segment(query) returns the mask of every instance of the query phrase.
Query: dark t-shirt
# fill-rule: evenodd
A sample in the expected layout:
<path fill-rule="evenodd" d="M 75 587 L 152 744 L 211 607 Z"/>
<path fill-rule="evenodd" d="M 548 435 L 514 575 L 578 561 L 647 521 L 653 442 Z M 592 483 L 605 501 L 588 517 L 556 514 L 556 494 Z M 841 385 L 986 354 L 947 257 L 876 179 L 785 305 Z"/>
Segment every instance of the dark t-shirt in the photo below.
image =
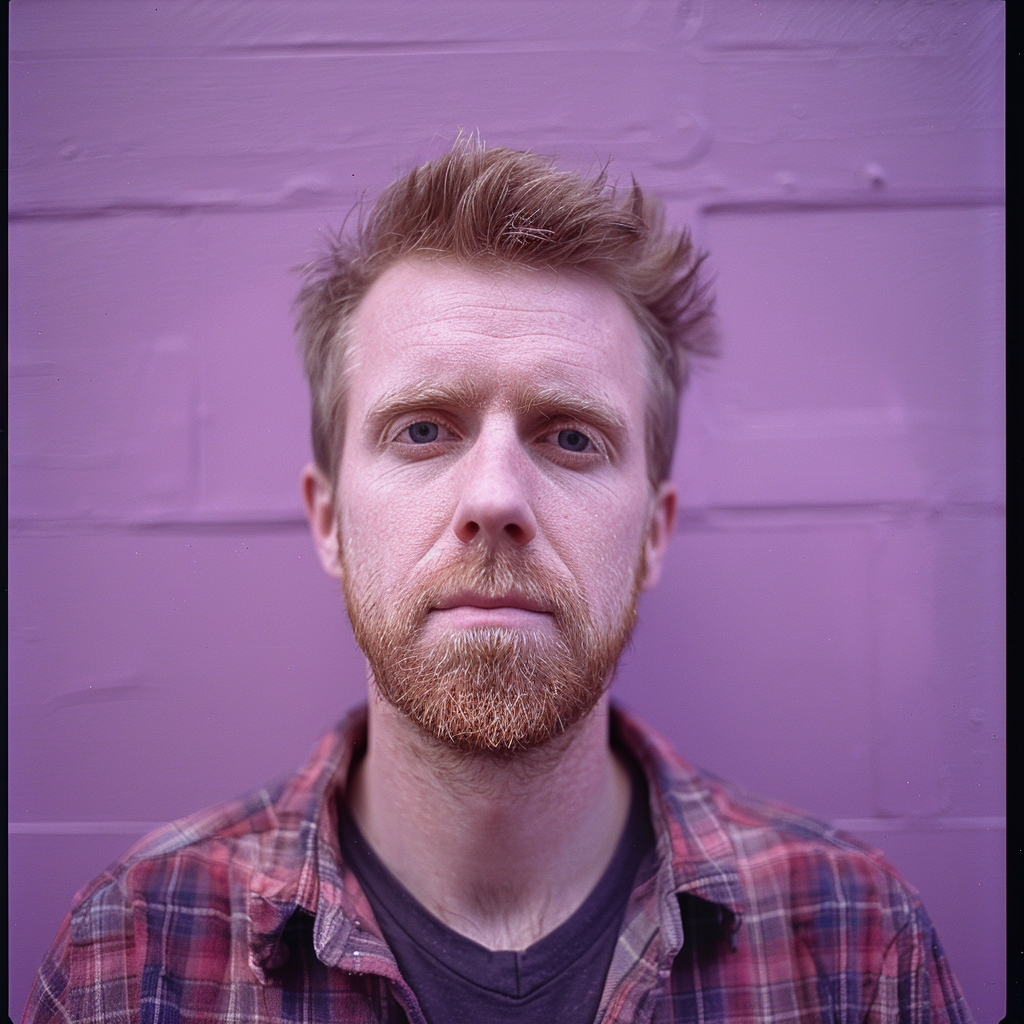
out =
<path fill-rule="evenodd" d="M 524 951 L 492 951 L 447 927 L 414 899 L 375 854 L 346 810 L 342 809 L 340 826 L 342 855 L 359 879 L 404 977 L 416 995 L 429 1024 L 504 1024 L 508 1022 L 535 1024 L 593 1024 L 628 899 L 639 865 L 654 843 L 647 804 L 647 786 L 640 771 L 634 768 L 630 815 L 612 861 L 590 895 L 566 922 Z"/>

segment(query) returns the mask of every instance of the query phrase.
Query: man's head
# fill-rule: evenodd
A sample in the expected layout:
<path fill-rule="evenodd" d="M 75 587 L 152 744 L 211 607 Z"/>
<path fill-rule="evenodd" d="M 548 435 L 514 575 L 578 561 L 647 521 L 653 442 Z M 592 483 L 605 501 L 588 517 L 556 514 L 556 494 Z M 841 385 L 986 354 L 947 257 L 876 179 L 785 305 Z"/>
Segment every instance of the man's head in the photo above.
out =
<path fill-rule="evenodd" d="M 462 136 L 445 156 L 419 167 L 386 189 L 352 235 L 335 238 L 324 255 L 306 268 L 304 285 L 297 300 L 300 343 L 312 398 L 312 438 L 315 463 L 333 482 L 343 439 L 348 344 L 353 315 L 371 286 L 389 267 L 406 258 L 442 259 L 471 267 L 528 268 L 583 273 L 605 282 L 619 295 L 635 319 L 644 344 L 649 392 L 644 435 L 652 486 L 668 477 L 677 431 L 679 398 L 687 377 L 689 356 L 713 350 L 711 298 L 700 268 L 704 257 L 696 252 L 687 232 L 665 231 L 660 203 L 634 184 L 620 199 L 603 172 L 591 179 L 555 169 L 550 161 L 531 153 L 488 147 Z"/>
<path fill-rule="evenodd" d="M 430 734 L 458 749 L 508 753 L 542 744 L 584 717 L 601 697 L 635 620 L 637 592 L 655 581 L 673 522 L 676 492 L 665 479 L 672 446 L 654 427 L 675 431 L 675 400 L 685 367 L 676 332 L 657 335 L 666 352 L 656 365 L 648 313 L 641 315 L 622 291 L 622 281 L 637 268 L 601 264 L 593 221 L 600 221 L 611 239 L 606 247 L 639 258 L 645 245 L 667 266 L 673 252 L 683 281 L 649 286 L 664 310 L 688 293 L 690 326 L 704 328 L 709 316 L 687 240 L 639 242 L 644 199 L 635 189 L 623 212 L 601 188 L 553 171 L 535 157 L 464 146 L 438 163 L 405 179 L 386 193 L 362 235 L 377 238 L 373 255 L 332 255 L 335 277 L 348 276 L 349 304 L 332 340 L 342 345 L 318 356 L 335 390 L 321 393 L 318 464 L 307 469 L 303 488 L 322 564 L 344 584 L 348 612 L 380 695 Z M 482 190 L 496 202 L 519 188 L 503 229 L 488 221 L 473 197 Z M 577 264 L 513 259 L 518 231 L 522 247 L 588 255 Z M 558 188 L 577 197 L 575 218 L 550 197 Z M 433 204 L 424 206 L 420 175 L 431 177 Z M 304 301 L 324 314 L 329 295 L 312 300 L 308 285 Z M 579 207 L 588 195 L 592 216 L 584 231 Z M 671 417 L 658 403 L 662 392 L 673 394 Z M 326 339 L 314 337 L 308 314 L 307 352 Z M 521 181 L 528 170 L 535 176 L 533 193 Z M 310 373 L 316 410 L 318 380 Z"/>

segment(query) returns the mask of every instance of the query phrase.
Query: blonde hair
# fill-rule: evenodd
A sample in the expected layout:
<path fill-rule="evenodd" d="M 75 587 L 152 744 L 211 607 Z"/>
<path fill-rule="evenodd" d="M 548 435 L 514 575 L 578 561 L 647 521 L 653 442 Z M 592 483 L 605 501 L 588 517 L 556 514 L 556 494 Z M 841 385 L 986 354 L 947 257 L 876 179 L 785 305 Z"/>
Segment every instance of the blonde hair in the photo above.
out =
<path fill-rule="evenodd" d="M 690 354 L 714 351 L 712 296 L 701 270 L 705 255 L 696 252 L 688 232 L 665 229 L 661 204 L 634 183 L 622 196 L 608 181 L 606 170 L 590 179 L 554 168 L 552 161 L 529 152 L 487 147 L 475 137 L 460 137 L 444 156 L 418 167 L 386 189 L 352 235 L 334 235 L 323 255 L 303 268 L 304 284 L 297 299 L 299 344 L 311 390 L 313 453 L 319 468 L 334 484 L 343 440 L 344 402 L 344 360 L 349 324 L 363 296 L 386 269 L 407 256 L 437 257 L 476 266 L 492 264 L 584 272 L 604 281 L 618 293 L 636 319 L 648 357 L 649 396 L 645 428 L 648 474 L 654 487 L 669 475 L 678 425 L 679 397 L 686 380 Z"/>

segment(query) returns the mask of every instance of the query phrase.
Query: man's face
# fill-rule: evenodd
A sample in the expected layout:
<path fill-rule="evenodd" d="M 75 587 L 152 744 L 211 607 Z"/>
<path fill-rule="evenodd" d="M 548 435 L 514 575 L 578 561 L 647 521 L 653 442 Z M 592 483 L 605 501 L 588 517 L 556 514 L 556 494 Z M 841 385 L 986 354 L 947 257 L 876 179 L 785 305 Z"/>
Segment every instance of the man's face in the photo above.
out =
<path fill-rule="evenodd" d="M 583 276 L 536 271 L 471 269 L 447 263 L 409 260 L 391 267 L 372 287 L 354 316 L 347 355 L 345 435 L 333 512 L 316 500 L 307 473 L 307 500 L 325 567 L 342 579 L 351 620 L 381 695 L 436 737 L 464 750 L 513 751 L 541 744 L 585 716 L 601 697 L 634 622 L 637 591 L 654 581 L 671 526 L 675 497 L 670 485 L 652 495 L 645 464 L 645 356 L 635 321 L 610 286 Z"/>

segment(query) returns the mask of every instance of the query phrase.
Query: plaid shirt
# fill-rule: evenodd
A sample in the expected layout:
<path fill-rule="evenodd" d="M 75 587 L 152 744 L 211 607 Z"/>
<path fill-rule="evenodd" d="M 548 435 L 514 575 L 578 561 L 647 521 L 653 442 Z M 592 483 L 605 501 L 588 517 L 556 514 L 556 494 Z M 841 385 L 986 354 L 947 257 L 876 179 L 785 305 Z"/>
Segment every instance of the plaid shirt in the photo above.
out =
<path fill-rule="evenodd" d="M 343 788 L 351 758 L 366 743 L 366 711 L 358 711 L 322 740 L 304 770 L 286 781 L 239 801 L 181 820 L 144 839 L 80 893 L 34 983 L 22 1021 L 131 1022 L 425 1022 L 374 919 L 368 900 L 339 853 L 336 798 Z M 617 739 L 632 751 L 647 775 L 657 849 L 640 868 L 608 974 L 597 1019 L 604 1022 L 927 1022 L 968 1021 L 971 1017 L 919 898 L 877 854 L 852 838 L 778 806 L 757 802 L 697 773 L 660 737 L 618 709 L 612 722 Z"/>

